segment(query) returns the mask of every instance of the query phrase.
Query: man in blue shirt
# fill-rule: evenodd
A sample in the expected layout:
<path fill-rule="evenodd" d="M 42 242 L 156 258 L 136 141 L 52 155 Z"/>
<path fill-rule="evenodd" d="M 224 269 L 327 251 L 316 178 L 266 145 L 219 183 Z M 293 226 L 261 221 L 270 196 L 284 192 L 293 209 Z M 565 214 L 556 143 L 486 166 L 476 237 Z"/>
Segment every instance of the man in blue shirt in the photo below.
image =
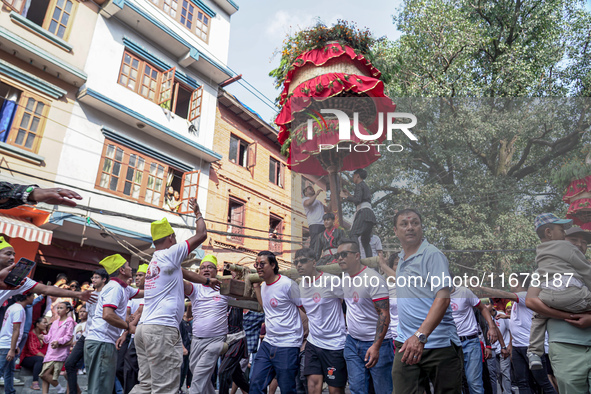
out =
<path fill-rule="evenodd" d="M 400 242 L 403 250 L 400 254 L 400 259 L 397 270 L 397 290 L 399 321 L 393 372 L 394 392 L 398 394 L 423 392 L 429 381 L 433 384 L 435 393 L 461 393 L 463 356 L 450 305 L 450 290 L 452 283 L 447 260 L 443 253 L 423 239 L 422 219 L 419 213 L 413 209 L 403 209 L 394 216 L 394 231 Z"/>

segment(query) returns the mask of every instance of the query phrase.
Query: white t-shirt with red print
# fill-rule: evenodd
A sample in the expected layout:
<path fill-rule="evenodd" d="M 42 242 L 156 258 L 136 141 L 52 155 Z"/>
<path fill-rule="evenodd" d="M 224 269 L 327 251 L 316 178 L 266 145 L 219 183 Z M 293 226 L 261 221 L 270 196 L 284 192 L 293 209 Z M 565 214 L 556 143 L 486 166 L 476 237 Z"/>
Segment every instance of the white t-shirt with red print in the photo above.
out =
<path fill-rule="evenodd" d="M 292 280 L 285 276 L 279 275 L 279 277 L 274 283 L 267 285 L 264 281 L 261 286 L 261 294 L 265 316 L 265 321 L 266 333 L 264 341 L 273 346 L 280 347 L 301 347 L 303 340 L 303 328 L 301 319 L 298 308 L 302 306 L 300 298 L 300 290 L 298 285 Z"/>
<path fill-rule="evenodd" d="M 346 338 L 346 329 L 342 305 L 342 301 L 344 294 L 341 286 L 331 286 L 331 284 L 340 284 L 340 278 L 334 276 L 328 273 L 321 272 L 316 278 L 310 278 L 310 280 L 303 278 L 300 284 L 300 291 L 301 301 L 305 309 L 308 319 L 309 333 L 307 337 L 307 341 L 320 348 L 330 350 L 340 350 L 344 349 Z"/>
<path fill-rule="evenodd" d="M 343 273 L 343 289 L 347 310 L 346 320 L 349 335 L 355 339 L 362 341 L 374 341 L 376 333 L 376 328 L 378 320 L 378 315 L 373 302 L 384 300 L 389 300 L 389 292 L 387 284 L 384 278 L 373 269 L 364 266 L 360 272 L 355 275 L 351 276 L 347 273 Z M 388 331 L 385 337 L 387 339 L 391 338 L 392 334 Z"/>
<path fill-rule="evenodd" d="M 199 338 L 209 338 L 228 334 L 228 317 L 227 313 L 228 307 L 228 297 L 221 295 L 219 291 L 214 290 L 210 287 L 202 284 L 192 284 L 192 292 L 186 296 L 191 300 L 192 305 L 193 323 L 193 336 Z"/>
<path fill-rule="evenodd" d="M 142 316 L 142 320 L 143 324 L 161 325 L 178 328 L 184 313 L 184 300 L 185 298 L 181 262 L 186 258 L 190 251 L 188 242 L 186 241 L 174 245 L 167 249 L 155 251 L 148 267 L 145 280 L 144 305 Z"/>
<path fill-rule="evenodd" d="M 128 301 L 139 293 L 139 289 L 133 288 L 117 278 L 111 278 L 107 284 L 105 285 L 100 293 L 92 321 L 92 326 L 88 329 L 88 333 L 85 339 L 115 344 L 117 340 L 123 331 L 122 329 L 112 326 L 103 319 L 104 308 L 107 307 L 113 308 L 118 317 L 125 321 L 126 317 L 126 309 Z"/>

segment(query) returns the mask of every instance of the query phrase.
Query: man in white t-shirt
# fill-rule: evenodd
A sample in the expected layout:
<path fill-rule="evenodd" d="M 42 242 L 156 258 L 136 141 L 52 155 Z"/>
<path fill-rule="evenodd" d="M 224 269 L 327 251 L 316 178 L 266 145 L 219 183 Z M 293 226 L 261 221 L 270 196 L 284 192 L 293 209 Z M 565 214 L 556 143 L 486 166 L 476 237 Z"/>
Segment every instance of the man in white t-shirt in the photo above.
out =
<path fill-rule="evenodd" d="M 217 364 L 211 360 L 217 360 L 222 352 L 228 331 L 228 297 L 220 294 L 219 290 L 214 290 L 210 286 L 185 282 L 185 294 L 191 301 L 193 318 L 191 347 L 190 352 L 190 368 L 193 376 L 190 388 L 190 394 L 215 394 L 215 389 L 212 383 L 211 378 Z M 212 255 L 205 255 L 199 266 L 199 273 L 207 278 L 215 278 L 217 271 L 217 258 Z"/>
<path fill-rule="evenodd" d="M 302 307 L 299 288 L 297 284 L 287 277 L 279 274 L 279 267 L 275 255 L 269 251 L 262 251 L 257 255 L 255 267 L 259 276 L 263 280 L 262 284 L 253 283 L 259 303 L 264 307 L 266 334 L 257 352 L 251 374 L 250 394 L 263 394 L 275 376 L 282 394 L 296 394 L 296 380 L 299 364 L 299 350 L 303 340 L 303 326 L 298 308 Z"/>
<path fill-rule="evenodd" d="M 344 295 L 340 282 L 340 278 L 325 272 L 319 272 L 316 268 L 316 256 L 313 250 L 306 248 L 295 251 L 294 263 L 301 277 L 300 290 L 301 301 L 307 315 L 309 331 L 304 356 L 304 366 L 303 371 L 308 380 L 308 394 L 322 394 L 323 381 L 327 383 L 330 394 L 344 394 L 347 381 L 347 368 L 343 353 L 346 339 L 346 329 L 342 306 Z"/>
<path fill-rule="evenodd" d="M 13 296 L 16 302 L 7 309 L 5 313 L 1 331 L 0 332 L 0 374 L 4 379 L 5 393 L 10 394 L 15 394 L 13 375 L 14 374 L 15 360 L 19 352 L 18 345 L 23 335 L 26 315 L 25 312 L 25 307 L 32 304 L 35 298 L 35 293 L 29 293 L 26 296 L 21 294 Z"/>
<path fill-rule="evenodd" d="M 512 349 L 511 356 L 513 371 L 513 386 L 518 388 L 520 394 L 529 394 L 533 392 L 529 382 L 530 376 L 529 361 L 527 357 L 527 349 L 529 345 L 530 330 L 532 322 L 533 311 L 526 306 L 526 299 L 527 289 L 530 285 L 531 275 L 527 274 L 519 274 L 515 279 L 518 281 L 517 286 L 511 288 L 512 292 L 508 292 L 500 290 L 483 287 L 478 288 L 481 296 L 507 299 L 512 301 L 512 307 L 510 321 L 510 329 L 512 337 Z M 549 380 L 544 368 L 533 371 L 531 373 L 537 383 L 544 391 L 544 393 L 557 394 Z"/>
<path fill-rule="evenodd" d="M 131 393 L 176 393 L 180 386 L 180 377 L 183 353 L 182 340 L 178 329 L 184 312 L 184 289 L 183 278 L 192 282 L 203 283 L 219 290 L 219 281 L 214 278 L 206 278 L 201 275 L 181 268 L 182 261 L 208 237 L 204 220 L 195 199 L 191 198 L 188 205 L 196 217 L 196 234 L 185 241 L 177 244 L 175 233 L 166 218 L 151 223 L 151 234 L 156 250 L 148 267 L 145 283 L 144 307 L 142 313 L 142 323 L 137 328 L 134 339 L 139 365 L 139 383 L 135 385 Z"/>
<path fill-rule="evenodd" d="M 131 305 L 128 304 L 130 315 L 129 320 L 130 326 L 129 330 L 126 330 L 122 336 L 126 334 L 131 336 L 128 348 L 125 353 L 123 365 L 123 377 L 122 382 L 124 394 L 128 394 L 138 382 L 138 376 L 139 368 L 134 340 L 135 330 L 141 319 L 144 303 L 144 298 L 130 300 Z M 141 264 L 136 272 L 135 281 L 137 288 L 144 291 L 145 285 L 145 279 L 148 267 L 148 264 Z M 117 344 L 119 348 L 119 341 L 124 343 L 125 339 L 120 339 Z"/>
<path fill-rule="evenodd" d="M 310 243 L 310 249 L 316 250 L 316 244 L 319 236 L 324 230 L 324 224 L 323 217 L 326 208 L 324 204 L 317 199 L 318 195 L 324 190 L 319 189 L 315 192 L 313 186 L 309 186 L 304 189 L 304 197 L 302 201 L 306 215 L 308 224 Z"/>
<path fill-rule="evenodd" d="M 107 257 L 100 262 L 110 276 L 109 282 L 105 285 L 100 293 L 90 328 L 85 340 L 84 356 L 85 364 L 88 375 L 88 394 L 95 394 L 111 393 L 114 387 L 116 372 L 117 353 L 115 345 L 123 330 L 128 329 L 130 324 L 126 321 L 127 302 L 134 297 L 143 298 L 143 291 L 128 286 L 127 282 L 132 276 L 132 270 L 127 260 L 118 253 Z"/>
<path fill-rule="evenodd" d="M 37 282 L 29 278 L 25 278 L 24 282 L 20 287 L 4 290 L 0 290 L 0 306 L 9 298 L 17 294 L 25 294 L 29 292 L 34 288 L 34 293 L 50 296 L 72 298 L 80 299 L 84 301 L 95 300 L 91 290 L 83 291 L 72 291 L 53 286 L 48 286 Z M 15 262 L 15 251 L 13 247 L 0 236 L 0 289 L 7 288 L 3 281 L 9 271 L 5 270 L 11 267 Z"/>
<path fill-rule="evenodd" d="M 372 234 L 371 239 L 370 237 L 369 245 L 372 251 L 372 254 L 375 258 L 383 253 L 383 249 L 382 245 L 381 240 L 378 235 L 374 234 Z M 363 248 L 361 248 L 360 251 L 361 257 L 362 259 L 366 258 L 365 252 Z M 358 237 L 358 241 L 361 245 L 361 237 Z"/>
<path fill-rule="evenodd" d="M 348 331 L 344 352 L 348 372 L 351 394 L 367 393 L 369 389 L 369 376 L 371 375 L 376 393 L 390 393 L 393 389 L 393 385 L 391 372 L 394 353 L 389 326 L 390 321 L 389 294 L 385 279 L 376 271 L 361 264 L 358 242 L 350 240 L 343 240 L 339 247 L 336 255 L 339 265 L 344 272 L 342 279 L 342 285 L 347 309 L 346 318 Z"/>
<path fill-rule="evenodd" d="M 453 317 L 461 343 L 464 359 L 464 371 L 469 388 L 470 394 L 484 394 L 484 388 L 482 376 L 482 362 L 483 356 L 478 333 L 479 329 L 474 312 L 474 308 L 479 309 L 488 324 L 488 339 L 492 345 L 498 340 L 498 332 L 489 312 L 474 293 L 465 287 L 455 287 L 450 295 L 451 299 L 450 302 Z"/>
<path fill-rule="evenodd" d="M 96 310 L 96 303 L 86 303 L 87 319 L 81 338 L 76 343 L 65 363 L 66 376 L 68 385 L 68 389 L 70 393 L 77 393 L 79 389 L 77 379 L 78 365 L 80 361 L 84 359 L 84 348 L 85 340 L 89 330 L 92 326 L 92 322 L 94 318 Z M 94 289 L 94 293 L 97 298 L 105 285 L 109 280 L 109 275 L 103 267 L 93 272 L 91 279 L 92 285 Z"/>

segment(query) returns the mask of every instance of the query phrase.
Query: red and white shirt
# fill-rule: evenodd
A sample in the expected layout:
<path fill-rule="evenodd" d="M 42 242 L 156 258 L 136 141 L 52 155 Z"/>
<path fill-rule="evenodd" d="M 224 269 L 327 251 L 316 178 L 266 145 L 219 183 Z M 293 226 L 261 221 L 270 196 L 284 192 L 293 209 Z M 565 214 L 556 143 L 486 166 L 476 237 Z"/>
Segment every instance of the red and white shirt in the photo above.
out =
<path fill-rule="evenodd" d="M 360 272 L 350 277 L 348 273 L 343 273 L 343 290 L 347 307 L 347 313 L 346 317 L 348 332 L 353 338 L 362 341 L 373 341 L 375 338 L 378 315 L 373 302 L 389 299 L 389 293 L 387 284 L 384 278 L 374 270 L 365 266 Z M 391 334 L 389 331 L 384 338 L 391 338 Z"/>
<path fill-rule="evenodd" d="M 190 251 L 188 242 L 186 241 L 172 246 L 167 249 L 155 251 L 148 267 L 145 280 L 144 307 L 142 315 L 143 324 L 161 325 L 178 328 L 184 312 L 184 302 L 185 298 L 181 262 L 186 258 Z"/>
<path fill-rule="evenodd" d="M 0 290 L 0 306 L 9 298 L 14 295 L 21 294 L 25 294 L 32 290 L 32 289 L 39 283 L 27 277 L 23 286 L 17 289 L 11 290 Z"/>
<path fill-rule="evenodd" d="M 227 313 L 229 297 L 221 295 L 219 291 L 214 290 L 210 287 L 202 284 L 192 284 L 192 292 L 186 296 L 191 300 L 192 305 L 193 323 L 193 336 L 199 338 L 211 338 L 228 334 L 228 317 Z"/>
<path fill-rule="evenodd" d="M 115 312 L 122 320 L 126 320 L 126 309 L 128 301 L 136 296 L 140 290 L 133 288 L 117 278 L 111 278 L 107 284 L 103 288 L 98 299 L 94 315 L 92 319 L 92 325 L 88 330 L 86 340 L 92 340 L 102 342 L 115 344 L 117 340 L 123 331 L 122 329 L 112 326 L 103 319 L 103 312 L 105 307 L 113 308 Z"/>
<path fill-rule="evenodd" d="M 8 308 L 5 313 L 4 318 L 0 332 L 0 349 L 10 349 L 11 347 L 12 336 L 14 331 L 12 330 L 14 329 L 13 324 L 20 323 L 19 336 L 17 342 L 16 341 L 17 347 L 23 337 L 26 316 L 24 307 L 20 303 L 15 303 Z"/>
<path fill-rule="evenodd" d="M 456 288 L 450 295 L 450 304 L 454 321 L 456 325 L 458 336 L 469 336 L 478 334 L 478 326 L 473 309 L 480 304 L 480 299 L 468 288 L 461 286 Z"/>
<path fill-rule="evenodd" d="M 340 278 L 328 273 L 321 272 L 320 275 L 314 278 L 314 282 L 302 279 L 300 283 L 300 291 L 301 301 L 305 309 L 308 319 L 309 333 L 306 341 L 320 348 L 330 350 L 340 350 L 344 349 L 346 338 L 346 329 L 342 306 L 342 299 L 345 297 L 341 286 L 331 288 L 331 284 L 340 284 Z M 335 278 L 334 282 L 331 278 Z"/>
<path fill-rule="evenodd" d="M 266 333 L 264 341 L 273 346 L 280 347 L 301 347 L 303 340 L 303 328 L 301 319 L 298 308 L 302 306 L 300 298 L 300 290 L 298 285 L 288 277 L 280 275 L 274 283 L 268 285 L 263 281 L 261 288 L 261 293 L 265 315 L 265 321 Z"/>

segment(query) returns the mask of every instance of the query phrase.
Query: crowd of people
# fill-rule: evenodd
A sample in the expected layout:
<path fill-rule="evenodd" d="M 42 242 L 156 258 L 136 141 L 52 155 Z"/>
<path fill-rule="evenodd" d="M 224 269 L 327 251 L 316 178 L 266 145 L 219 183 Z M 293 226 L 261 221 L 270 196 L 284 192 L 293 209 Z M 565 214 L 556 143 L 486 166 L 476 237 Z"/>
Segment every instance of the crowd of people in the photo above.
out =
<path fill-rule="evenodd" d="M 47 393 L 52 385 L 60 392 L 81 393 L 76 380 L 81 370 L 88 374 L 88 393 L 190 393 L 241 392 L 258 394 L 268 392 L 320 394 L 326 384 L 330 394 L 344 393 L 347 386 L 352 394 L 371 393 L 586 393 L 590 390 L 591 362 L 591 267 L 585 257 L 590 234 L 551 214 L 538 215 L 533 224 L 541 242 L 536 251 L 537 274 L 551 279 L 533 283 L 531 274 L 521 274 L 511 292 L 481 286 L 473 289 L 453 285 L 446 256 L 424 238 L 421 213 L 411 208 L 397 211 L 392 228 L 403 250 L 379 258 L 379 268 L 373 269 L 361 263 L 361 251 L 370 254 L 358 237 L 348 238 L 334 226 L 334 217 L 323 215 L 324 229 L 331 252 L 318 255 L 319 247 L 297 249 L 293 262 L 301 278 L 297 282 L 280 272 L 276 256 L 270 251 L 259 252 L 254 266 L 261 282 L 252 284 L 263 314 L 234 306 L 231 298 L 220 293 L 217 258 L 209 254 L 202 259 L 198 273 L 181 268 L 181 262 L 207 238 L 207 230 L 195 199 L 188 202 L 195 215 L 195 235 L 180 243 L 166 218 L 152 223 L 151 230 L 155 251 L 150 263 L 140 265 L 134 275 L 128 260 L 117 254 L 102 259 L 102 268 L 94 272 L 88 289 L 44 285 L 27 278 L 15 289 L 0 282 L 0 301 L 8 303 L 0 333 L 0 366 L 6 393 L 13 393 L 15 359 L 20 355 L 22 367 L 33 369 L 33 387 Z M 0 243 L 0 280 L 14 267 L 15 249 L 3 239 Z M 33 294 L 40 294 L 52 300 L 44 315 L 34 319 L 31 305 L 41 301 Z M 57 379 L 64 368 L 68 387 L 61 387 Z M 329 274 L 331 264 L 337 264 L 343 275 Z"/>

